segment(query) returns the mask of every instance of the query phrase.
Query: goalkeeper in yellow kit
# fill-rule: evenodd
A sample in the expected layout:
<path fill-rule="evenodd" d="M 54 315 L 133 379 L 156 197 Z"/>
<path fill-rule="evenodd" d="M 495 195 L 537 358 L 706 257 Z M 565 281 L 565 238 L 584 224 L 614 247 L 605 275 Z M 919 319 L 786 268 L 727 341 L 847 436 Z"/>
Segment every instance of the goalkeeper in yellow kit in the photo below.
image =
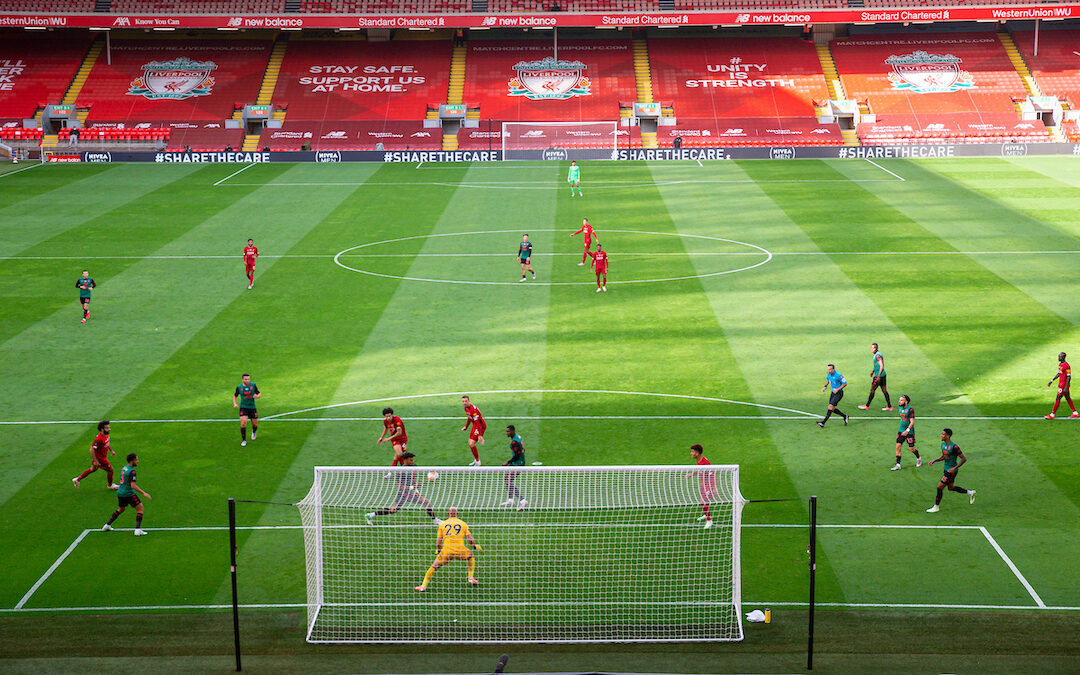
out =
<path fill-rule="evenodd" d="M 468 583 L 475 585 L 479 583 L 475 576 L 475 560 L 472 552 L 466 545 L 466 541 L 478 552 L 482 550 L 480 545 L 476 543 L 471 534 L 466 523 L 457 517 L 458 513 L 456 507 L 451 507 L 448 511 L 448 518 L 439 525 L 437 539 L 437 555 L 434 561 L 427 571 L 421 585 L 414 588 L 419 592 L 425 591 L 435 571 L 452 560 L 463 560 L 467 561 L 468 577 Z"/>

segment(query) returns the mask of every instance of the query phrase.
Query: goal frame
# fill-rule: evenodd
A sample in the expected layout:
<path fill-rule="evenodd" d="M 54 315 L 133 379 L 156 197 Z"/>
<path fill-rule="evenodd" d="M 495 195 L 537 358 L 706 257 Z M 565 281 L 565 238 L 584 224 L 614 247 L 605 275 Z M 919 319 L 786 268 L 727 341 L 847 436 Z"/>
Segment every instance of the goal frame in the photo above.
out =
<path fill-rule="evenodd" d="M 620 123 L 616 120 L 589 120 L 576 122 L 566 121 L 503 121 L 500 128 L 501 154 L 502 161 L 525 161 L 538 158 L 534 156 L 510 157 L 510 153 L 521 153 L 529 155 L 534 155 L 538 153 L 541 160 L 548 159 L 543 155 L 548 151 L 543 149 L 507 149 L 508 128 L 514 126 L 551 127 L 579 127 L 589 125 L 610 125 L 611 135 L 611 147 L 580 149 L 573 149 L 554 147 L 567 153 L 553 159 L 561 161 L 574 158 L 569 156 L 569 152 L 617 153 L 619 140 L 618 132 Z"/>
<path fill-rule="evenodd" d="M 714 464 L 708 466 L 712 473 L 724 472 L 731 476 L 731 498 L 713 503 L 731 503 L 731 579 L 730 583 L 731 593 L 730 605 L 734 608 L 737 636 L 732 638 L 714 637 L 677 637 L 565 638 L 516 639 L 508 641 L 517 644 L 602 644 L 627 643 L 739 642 L 745 639 L 742 621 L 741 529 L 742 525 L 742 509 L 749 502 L 742 494 L 739 487 L 739 465 L 724 465 Z M 315 466 L 313 470 L 315 475 L 311 493 L 321 494 L 323 474 L 331 473 L 397 473 L 431 471 L 441 473 L 520 474 L 567 473 L 602 473 L 635 471 L 639 472 L 692 473 L 698 468 L 693 465 L 594 465 L 590 466 L 506 466 L 465 468 L 460 466 L 391 467 L 381 466 Z M 302 527 L 306 541 L 310 529 L 314 535 L 315 559 L 318 582 L 315 589 L 307 583 L 308 613 L 305 640 L 312 644 L 506 644 L 508 640 L 478 638 L 470 639 L 409 639 L 375 638 L 314 639 L 313 634 L 320 613 L 325 603 L 323 592 L 323 534 L 322 509 L 318 508 L 315 525 Z M 306 501 L 306 497 L 295 505 L 302 508 Z M 729 526 L 725 523 L 718 526 L 722 528 Z"/>

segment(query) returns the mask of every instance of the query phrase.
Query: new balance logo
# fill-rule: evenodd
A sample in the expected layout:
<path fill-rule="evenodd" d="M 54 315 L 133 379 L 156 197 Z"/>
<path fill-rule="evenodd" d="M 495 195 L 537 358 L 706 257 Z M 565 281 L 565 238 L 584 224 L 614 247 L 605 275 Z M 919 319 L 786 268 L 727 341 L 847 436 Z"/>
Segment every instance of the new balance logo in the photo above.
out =
<path fill-rule="evenodd" d="M 521 135 L 524 138 L 539 138 L 546 136 L 542 130 L 530 130 Z"/>
<path fill-rule="evenodd" d="M 243 17 L 231 17 L 227 23 L 227 27 L 237 27 L 242 26 L 243 22 Z"/>
<path fill-rule="evenodd" d="M 497 24 L 497 17 L 493 16 L 486 16 L 482 21 L 481 26 L 491 26 Z"/>
<path fill-rule="evenodd" d="M 746 13 L 738 14 L 736 18 L 736 23 L 746 23 L 750 21 L 750 14 Z"/>

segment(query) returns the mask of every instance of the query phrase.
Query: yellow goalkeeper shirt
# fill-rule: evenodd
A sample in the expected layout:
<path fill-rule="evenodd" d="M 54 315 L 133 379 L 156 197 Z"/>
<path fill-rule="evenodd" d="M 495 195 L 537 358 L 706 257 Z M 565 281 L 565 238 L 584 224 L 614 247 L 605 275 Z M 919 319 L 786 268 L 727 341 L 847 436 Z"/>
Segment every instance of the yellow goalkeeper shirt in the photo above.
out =
<path fill-rule="evenodd" d="M 445 520 L 439 527 L 438 539 L 442 541 L 442 551 L 467 551 L 465 543 L 469 532 L 468 525 L 460 519 L 455 517 Z"/>

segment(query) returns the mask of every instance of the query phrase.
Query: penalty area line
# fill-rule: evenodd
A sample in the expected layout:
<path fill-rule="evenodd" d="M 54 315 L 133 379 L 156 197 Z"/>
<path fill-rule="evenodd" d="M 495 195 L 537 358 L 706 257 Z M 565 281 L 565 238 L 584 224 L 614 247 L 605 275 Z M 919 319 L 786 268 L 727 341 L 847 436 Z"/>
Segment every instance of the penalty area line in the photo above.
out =
<path fill-rule="evenodd" d="M 885 168 L 868 158 L 865 160 L 877 168 L 887 173 L 896 178 L 901 182 L 906 182 L 906 179 L 891 171 Z"/>
<path fill-rule="evenodd" d="M 998 543 L 985 527 L 980 526 L 979 529 L 986 539 L 1014 574 L 1040 608 L 1046 608 L 1046 605 L 1039 595 Z"/>
<path fill-rule="evenodd" d="M 252 167 L 256 164 L 252 163 L 234 172 L 222 179 L 214 183 L 213 186 L 215 187 L 219 186 L 231 178 L 238 175 L 243 172 Z"/>
<path fill-rule="evenodd" d="M 84 529 L 58 558 L 34 584 L 14 607 L 15 610 L 21 610 L 26 603 L 51 575 L 75 549 L 92 530 L 88 529 Z"/>

